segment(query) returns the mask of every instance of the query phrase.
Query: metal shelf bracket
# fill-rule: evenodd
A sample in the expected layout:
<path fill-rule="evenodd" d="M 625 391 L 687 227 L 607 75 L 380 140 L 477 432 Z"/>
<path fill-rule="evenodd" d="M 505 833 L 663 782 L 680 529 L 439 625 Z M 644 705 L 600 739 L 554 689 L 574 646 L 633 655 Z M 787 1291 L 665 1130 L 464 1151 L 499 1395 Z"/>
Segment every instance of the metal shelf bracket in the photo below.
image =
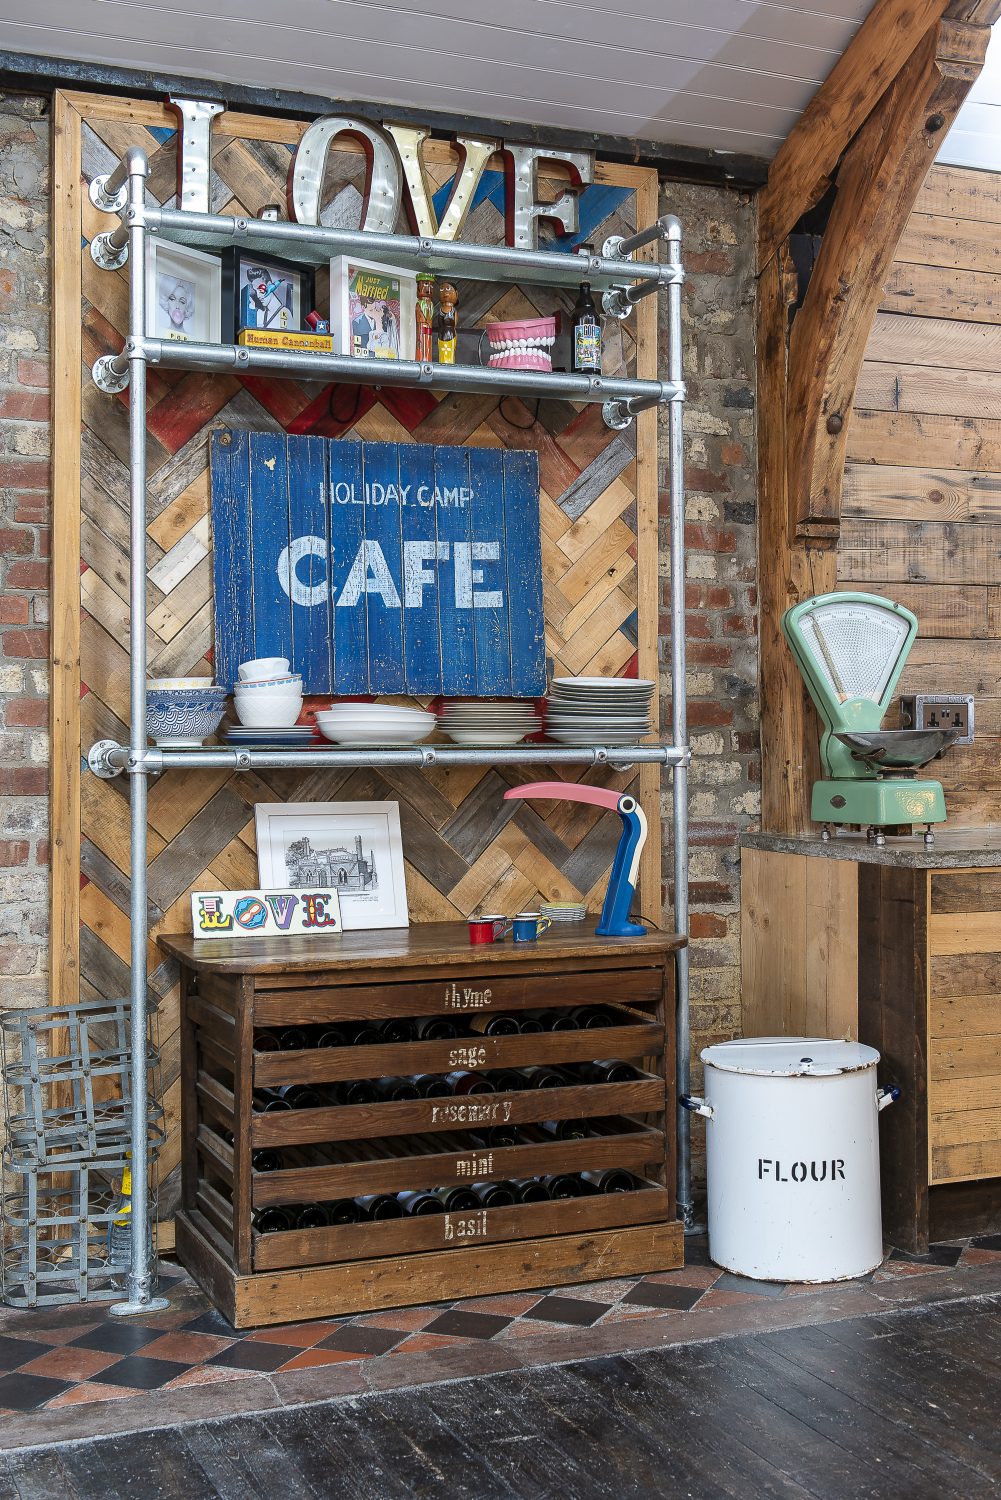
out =
<path fill-rule="evenodd" d="M 120 244 L 115 244 L 115 238 L 119 231 L 107 231 L 94 237 L 90 243 L 90 253 L 92 259 L 98 267 L 104 270 L 115 270 L 125 265 L 128 260 L 128 244 L 127 240 Z"/>
<path fill-rule="evenodd" d="M 116 394 L 128 387 L 130 380 L 130 372 L 127 365 L 124 371 L 120 372 L 114 368 L 119 356 L 105 355 L 97 359 L 92 368 L 92 377 L 96 386 L 103 392 L 109 394 Z"/>

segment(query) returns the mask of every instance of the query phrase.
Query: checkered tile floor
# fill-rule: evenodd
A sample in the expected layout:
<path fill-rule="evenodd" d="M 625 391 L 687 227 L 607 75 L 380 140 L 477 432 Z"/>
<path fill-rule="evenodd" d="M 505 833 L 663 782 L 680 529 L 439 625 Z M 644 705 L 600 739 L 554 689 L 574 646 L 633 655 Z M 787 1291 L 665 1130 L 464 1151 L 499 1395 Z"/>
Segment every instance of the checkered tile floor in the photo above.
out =
<path fill-rule="evenodd" d="M 236 1332 L 176 1266 L 165 1265 L 165 1293 L 184 1291 L 167 1311 L 121 1322 L 109 1317 L 106 1306 L 77 1304 L 36 1313 L 3 1311 L 0 1345 L 0 1416 L 91 1402 L 133 1398 L 150 1391 L 234 1380 L 262 1373 L 281 1372 L 492 1340 L 531 1339 L 558 1327 L 584 1329 L 626 1320 L 657 1319 L 683 1312 L 755 1305 L 763 1297 L 790 1297 L 817 1291 L 816 1286 L 755 1282 L 710 1266 L 704 1242 L 688 1239 L 686 1267 L 676 1271 L 549 1290 L 488 1296 L 456 1303 L 394 1310 L 344 1319 L 298 1323 L 249 1332 Z M 1001 1235 L 933 1246 L 925 1256 L 894 1251 L 869 1279 L 880 1281 L 940 1269 L 1001 1263 Z"/>

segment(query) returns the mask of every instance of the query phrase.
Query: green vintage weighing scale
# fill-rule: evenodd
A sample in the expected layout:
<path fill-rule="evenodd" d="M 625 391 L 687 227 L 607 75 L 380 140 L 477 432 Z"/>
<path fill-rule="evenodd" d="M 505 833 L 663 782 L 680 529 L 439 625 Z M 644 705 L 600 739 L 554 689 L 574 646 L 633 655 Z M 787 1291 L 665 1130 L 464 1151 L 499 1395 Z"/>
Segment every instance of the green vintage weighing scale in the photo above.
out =
<path fill-rule="evenodd" d="M 881 725 L 917 632 L 918 620 L 908 609 L 887 599 L 862 593 L 846 592 L 816 596 L 786 611 L 781 626 L 825 727 L 820 746 L 824 777 L 813 785 L 811 817 L 824 825 L 821 837 L 828 840 L 833 825 L 855 825 L 866 828 L 869 841 L 882 846 L 887 828 L 910 832 L 910 824 L 926 824 L 925 844 L 933 844 L 932 825 L 946 820 L 944 793 L 940 782 L 916 778 L 913 772 L 940 756 L 959 736 L 959 730 L 881 730 Z"/>

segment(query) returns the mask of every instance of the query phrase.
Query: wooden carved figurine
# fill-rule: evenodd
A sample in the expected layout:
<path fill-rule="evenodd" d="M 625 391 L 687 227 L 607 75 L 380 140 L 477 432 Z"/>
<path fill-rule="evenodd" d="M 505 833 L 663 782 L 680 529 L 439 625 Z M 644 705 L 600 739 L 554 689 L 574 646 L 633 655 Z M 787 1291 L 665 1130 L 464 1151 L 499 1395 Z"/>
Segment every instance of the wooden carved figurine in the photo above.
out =
<path fill-rule="evenodd" d="M 433 334 L 435 310 L 434 297 L 434 277 L 420 277 L 417 281 L 416 322 L 416 340 L 415 357 L 418 362 L 430 362 L 433 358 Z"/>
<path fill-rule="evenodd" d="M 457 301 L 457 291 L 451 283 L 443 282 L 439 289 L 439 309 L 438 359 L 441 363 L 454 365 L 458 331 L 456 305 Z"/>

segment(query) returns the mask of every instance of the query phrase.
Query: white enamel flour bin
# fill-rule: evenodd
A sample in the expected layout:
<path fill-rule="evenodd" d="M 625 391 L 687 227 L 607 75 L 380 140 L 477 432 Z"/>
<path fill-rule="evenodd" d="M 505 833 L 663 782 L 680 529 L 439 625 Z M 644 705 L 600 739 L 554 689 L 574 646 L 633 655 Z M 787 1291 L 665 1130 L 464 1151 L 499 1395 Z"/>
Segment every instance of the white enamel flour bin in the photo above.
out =
<path fill-rule="evenodd" d="M 876 1088 L 877 1050 L 857 1043 L 825 1039 L 780 1037 L 737 1040 L 709 1047 L 700 1054 L 705 1065 L 705 1098 L 684 1098 L 683 1106 L 706 1116 L 709 1250 L 713 1262 L 735 1273 L 762 1280 L 815 1282 L 858 1277 L 876 1268 L 882 1256 L 877 1114 L 898 1096 L 899 1090 Z"/>

